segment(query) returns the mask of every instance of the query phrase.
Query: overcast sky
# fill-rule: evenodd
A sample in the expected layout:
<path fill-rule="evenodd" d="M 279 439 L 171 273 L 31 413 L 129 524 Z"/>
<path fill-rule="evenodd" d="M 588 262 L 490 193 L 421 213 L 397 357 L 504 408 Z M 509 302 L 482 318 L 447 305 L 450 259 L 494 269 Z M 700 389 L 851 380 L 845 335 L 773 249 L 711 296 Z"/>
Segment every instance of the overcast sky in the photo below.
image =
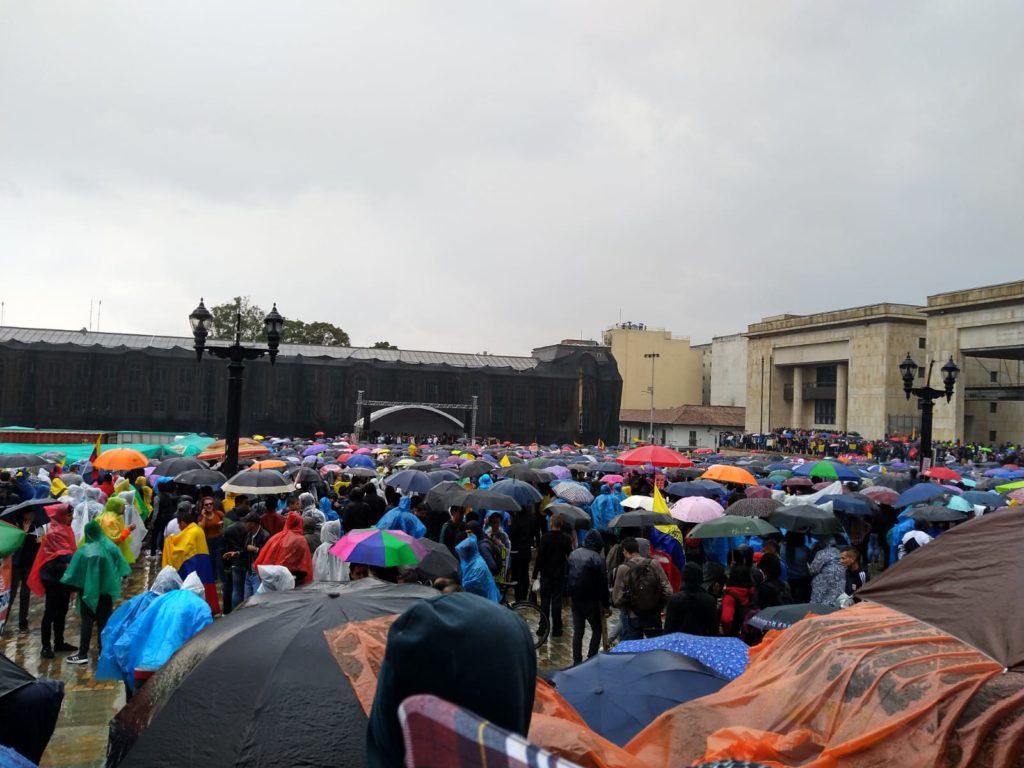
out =
<path fill-rule="evenodd" d="M 211 0 L 9 0 L 0 3 L 0 295 L 8 325 L 77 328 L 88 325 L 90 301 L 102 301 L 102 331 L 189 334 L 187 316 L 202 295 L 210 306 L 242 293 L 293 318 L 331 321 L 348 331 L 355 346 L 386 339 L 403 348 L 517 354 L 563 338 L 594 337 L 621 318 L 671 330 L 696 342 L 737 332 L 766 315 L 813 312 L 885 301 L 923 303 L 927 294 L 1024 278 L 1024 45 L 1024 3 L 995 1 L 723 2 L 560 0 L 556 2 Z"/>

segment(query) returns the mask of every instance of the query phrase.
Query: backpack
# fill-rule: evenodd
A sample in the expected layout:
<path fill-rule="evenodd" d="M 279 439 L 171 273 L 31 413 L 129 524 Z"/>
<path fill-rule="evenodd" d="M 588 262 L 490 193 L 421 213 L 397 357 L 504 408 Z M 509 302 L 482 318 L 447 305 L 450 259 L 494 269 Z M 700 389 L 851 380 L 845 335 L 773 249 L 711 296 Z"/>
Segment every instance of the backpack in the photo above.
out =
<path fill-rule="evenodd" d="M 624 603 L 627 610 L 639 615 L 659 613 L 665 602 L 662 592 L 661 581 L 657 573 L 654 569 L 659 567 L 648 561 L 628 568 L 624 578 Z"/>

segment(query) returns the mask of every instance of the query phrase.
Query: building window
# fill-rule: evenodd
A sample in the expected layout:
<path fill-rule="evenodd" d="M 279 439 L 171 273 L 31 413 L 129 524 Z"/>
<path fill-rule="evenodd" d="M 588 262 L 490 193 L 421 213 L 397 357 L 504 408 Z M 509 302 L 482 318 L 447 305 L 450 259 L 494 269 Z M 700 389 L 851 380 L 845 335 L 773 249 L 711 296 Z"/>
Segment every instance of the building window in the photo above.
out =
<path fill-rule="evenodd" d="M 925 368 L 919 366 L 917 370 L 917 378 L 922 379 L 924 378 L 925 374 Z"/>
<path fill-rule="evenodd" d="M 818 387 L 835 387 L 837 384 L 837 365 L 816 366 L 816 382 Z"/>
<path fill-rule="evenodd" d="M 154 398 L 152 401 L 152 409 L 155 415 L 164 415 L 166 411 L 166 401 L 162 398 Z"/>
<path fill-rule="evenodd" d="M 139 382 L 141 373 L 139 366 L 130 366 L 127 370 L 126 378 L 128 383 L 132 384 L 136 384 Z"/>
<path fill-rule="evenodd" d="M 179 385 L 187 387 L 191 386 L 192 382 L 192 367 L 183 367 L 178 369 L 178 381 Z"/>
<path fill-rule="evenodd" d="M 187 393 L 182 393 L 177 396 L 177 410 L 182 411 L 189 411 L 191 408 L 191 396 Z"/>
<path fill-rule="evenodd" d="M 697 446 L 697 434 L 696 430 L 689 430 L 689 446 Z"/>
<path fill-rule="evenodd" d="M 139 402 L 137 398 L 129 398 L 126 403 L 127 413 L 130 416 L 137 416 L 139 413 Z"/>
<path fill-rule="evenodd" d="M 993 430 L 989 430 L 989 442 L 994 444 L 997 440 L 997 431 Z"/>
<path fill-rule="evenodd" d="M 158 385 L 166 385 L 168 378 L 168 370 L 167 366 L 157 366 L 154 371 L 154 383 Z"/>
<path fill-rule="evenodd" d="M 816 424 L 831 425 L 835 423 L 836 413 L 836 401 L 833 399 L 818 399 L 814 401 L 814 419 Z"/>
<path fill-rule="evenodd" d="M 926 338 L 924 337 L 919 337 L 918 340 L 918 345 L 919 349 L 925 349 L 926 347 Z"/>
<path fill-rule="evenodd" d="M 998 371 L 991 371 L 989 372 L 990 376 L 990 383 L 998 383 Z"/>
<path fill-rule="evenodd" d="M 993 414 L 997 412 L 997 405 L 999 405 L 995 402 L 991 402 L 989 405 L 989 412 Z"/>

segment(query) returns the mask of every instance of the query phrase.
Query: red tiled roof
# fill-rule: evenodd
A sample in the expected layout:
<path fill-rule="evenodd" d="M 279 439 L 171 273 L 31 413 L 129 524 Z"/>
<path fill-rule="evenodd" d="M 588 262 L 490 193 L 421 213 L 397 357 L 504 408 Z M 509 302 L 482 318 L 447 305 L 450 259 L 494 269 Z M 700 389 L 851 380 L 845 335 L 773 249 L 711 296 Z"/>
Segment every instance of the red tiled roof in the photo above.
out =
<path fill-rule="evenodd" d="M 745 422 L 745 407 L 723 406 L 683 405 L 665 409 L 655 409 L 653 421 L 657 424 L 669 424 L 732 427 L 744 428 Z M 648 423 L 651 419 L 650 409 L 621 409 L 619 419 L 620 423 Z"/>

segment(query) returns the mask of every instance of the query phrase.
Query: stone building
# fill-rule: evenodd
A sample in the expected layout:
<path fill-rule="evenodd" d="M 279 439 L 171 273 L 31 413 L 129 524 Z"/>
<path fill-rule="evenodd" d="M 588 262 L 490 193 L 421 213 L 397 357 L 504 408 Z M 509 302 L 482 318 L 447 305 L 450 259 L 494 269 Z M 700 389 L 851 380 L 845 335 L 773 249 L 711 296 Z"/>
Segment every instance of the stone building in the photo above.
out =
<path fill-rule="evenodd" d="M 691 346 L 688 338 L 675 338 L 670 331 L 648 328 L 642 323 L 625 322 L 603 331 L 603 341 L 617 364 L 622 378 L 621 409 L 639 409 L 651 407 L 650 387 L 654 388 L 653 408 L 668 408 L 680 405 L 703 403 L 703 353 Z M 658 355 L 654 359 L 647 355 Z"/>
<path fill-rule="evenodd" d="M 711 343 L 710 384 L 710 405 L 721 406 L 745 407 L 747 395 L 747 338 L 742 334 L 731 335 L 714 337 Z"/>
<path fill-rule="evenodd" d="M 249 434 L 308 435 L 319 429 L 334 435 L 353 430 L 359 391 L 365 400 L 467 406 L 477 397 L 476 435 L 521 441 L 616 443 L 622 380 L 607 348 L 594 342 L 568 341 L 536 349 L 527 357 L 292 345 L 282 345 L 275 366 L 262 359 L 246 365 L 242 405 L 242 431 Z M 221 433 L 225 423 L 227 372 L 225 362 L 207 356 L 197 365 L 192 338 L 0 327 L 0 423 L 33 427 Z M 465 408 L 443 408 L 469 429 L 472 414 Z"/>

